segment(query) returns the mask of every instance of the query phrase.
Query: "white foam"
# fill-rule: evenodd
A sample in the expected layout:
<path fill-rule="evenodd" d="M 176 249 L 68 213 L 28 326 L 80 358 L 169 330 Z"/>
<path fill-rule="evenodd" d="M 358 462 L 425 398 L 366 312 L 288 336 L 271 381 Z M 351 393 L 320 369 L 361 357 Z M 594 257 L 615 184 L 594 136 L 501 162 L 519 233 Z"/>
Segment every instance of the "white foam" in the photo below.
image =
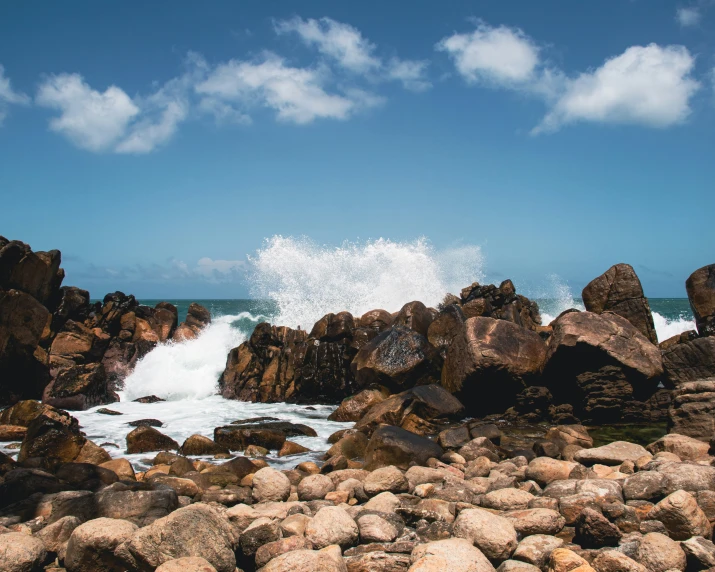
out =
<path fill-rule="evenodd" d="M 687 331 L 696 329 L 696 327 L 694 319 L 682 316 L 676 319 L 671 320 L 654 311 L 653 316 L 655 327 L 659 342 L 665 341 L 669 338 Z"/>
<path fill-rule="evenodd" d="M 574 297 L 570 286 L 556 274 L 553 274 L 548 277 L 548 289 L 546 293 L 541 293 L 536 297 L 544 299 L 541 303 L 541 316 L 543 325 L 548 325 L 564 311 L 572 308 L 580 310 L 584 310 L 585 308 L 582 302 Z"/>
<path fill-rule="evenodd" d="M 448 292 L 459 293 L 460 289 L 483 278 L 483 259 L 480 247 L 470 245 L 438 251 L 424 238 L 411 242 L 395 242 L 385 239 L 362 242 L 346 242 L 336 247 L 318 245 L 306 238 L 274 236 L 251 259 L 253 267 L 252 281 L 254 297 L 274 299 L 279 309 L 273 323 L 307 329 L 328 312 L 348 311 L 357 316 L 369 310 L 381 308 L 391 312 L 397 311 L 407 302 L 418 300 L 429 306 L 437 306 Z"/>

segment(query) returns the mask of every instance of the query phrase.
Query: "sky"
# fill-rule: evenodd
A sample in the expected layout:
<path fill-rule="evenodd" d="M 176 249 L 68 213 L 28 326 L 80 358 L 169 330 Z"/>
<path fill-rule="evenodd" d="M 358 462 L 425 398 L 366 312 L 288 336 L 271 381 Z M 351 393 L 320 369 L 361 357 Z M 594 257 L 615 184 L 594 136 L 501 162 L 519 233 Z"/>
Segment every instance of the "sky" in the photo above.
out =
<path fill-rule="evenodd" d="M 69 3 L 25 1 L 0 3 L 0 235 L 27 242 L 36 250 L 61 249 L 67 283 L 89 289 L 94 298 L 118 289 L 146 298 L 235 298 L 248 296 L 247 259 L 272 236 L 305 236 L 321 246 L 383 238 L 399 242 L 426 237 L 437 251 L 471 244 L 481 246 L 487 277 L 510 277 L 529 291 L 556 273 L 576 291 L 618 261 L 633 264 L 649 297 L 684 297 L 684 281 L 693 270 L 715 261 L 715 4 L 712 0 L 526 1 L 296 2 L 77 1 Z"/>

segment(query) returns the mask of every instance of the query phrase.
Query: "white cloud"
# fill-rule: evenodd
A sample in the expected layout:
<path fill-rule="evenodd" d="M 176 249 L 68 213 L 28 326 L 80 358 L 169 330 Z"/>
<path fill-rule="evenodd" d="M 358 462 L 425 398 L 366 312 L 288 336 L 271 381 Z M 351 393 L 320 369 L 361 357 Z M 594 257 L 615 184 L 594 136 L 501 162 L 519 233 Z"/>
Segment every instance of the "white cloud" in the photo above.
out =
<path fill-rule="evenodd" d="M 275 109 L 279 120 L 301 124 L 309 123 L 319 118 L 347 119 L 357 107 L 357 102 L 345 96 L 327 92 L 324 86 L 326 74 L 320 70 L 308 68 L 298 68 L 287 65 L 284 59 L 267 51 L 261 59 L 255 62 L 232 60 L 215 68 L 204 81 L 195 86 L 199 94 L 243 106 L 260 105 Z"/>
<path fill-rule="evenodd" d="M 564 91 L 558 99 L 551 110 L 534 132 L 553 131 L 566 124 L 581 121 L 612 123 L 635 124 L 662 128 L 683 122 L 690 113 L 690 98 L 701 86 L 691 75 L 694 65 L 694 58 L 684 46 L 662 46 L 651 44 L 647 46 L 631 46 L 620 55 L 608 60 L 600 67 L 595 70 L 583 73 L 575 79 L 568 81 Z"/>
<path fill-rule="evenodd" d="M 475 31 L 463 34 L 456 33 L 443 39 L 437 44 L 436 48 L 447 53 L 451 56 L 460 75 L 469 83 L 483 82 L 508 87 L 526 83 L 534 80 L 540 60 L 538 46 L 518 28 L 511 28 L 504 26 L 492 27 L 480 21 Z"/>
<path fill-rule="evenodd" d="M 214 260 L 208 257 L 199 259 L 193 273 L 203 277 L 210 278 L 227 277 L 247 270 L 249 264 L 244 260 Z"/>
<path fill-rule="evenodd" d="M 252 123 L 251 117 L 228 104 L 215 97 L 204 97 L 199 101 L 198 108 L 200 112 L 213 116 L 217 125 L 228 124 L 248 125 Z"/>
<path fill-rule="evenodd" d="M 401 60 L 397 58 L 392 58 L 387 65 L 387 77 L 393 80 L 400 81 L 406 89 L 413 91 L 424 91 L 432 87 L 432 84 L 425 78 L 426 72 L 429 62 L 412 60 Z"/>
<path fill-rule="evenodd" d="M 0 126 L 7 114 L 7 107 L 11 104 L 15 104 L 24 105 L 28 104 L 30 100 L 28 96 L 20 92 L 14 90 L 11 85 L 10 79 L 5 76 L 4 72 L 4 68 L 0 63 Z"/>
<path fill-rule="evenodd" d="M 681 27 L 693 27 L 698 25 L 701 19 L 702 14 L 699 8 L 694 6 L 692 7 L 682 7 L 677 9 L 676 14 L 676 20 Z"/>
<path fill-rule="evenodd" d="M 382 64 L 379 58 L 372 55 L 376 47 L 361 35 L 359 30 L 349 25 L 328 18 L 303 20 L 299 16 L 292 19 L 276 23 L 275 28 L 279 34 L 294 32 L 298 34 L 306 44 L 317 47 L 319 52 L 331 58 L 344 68 L 357 73 L 365 73 L 380 68 Z"/>

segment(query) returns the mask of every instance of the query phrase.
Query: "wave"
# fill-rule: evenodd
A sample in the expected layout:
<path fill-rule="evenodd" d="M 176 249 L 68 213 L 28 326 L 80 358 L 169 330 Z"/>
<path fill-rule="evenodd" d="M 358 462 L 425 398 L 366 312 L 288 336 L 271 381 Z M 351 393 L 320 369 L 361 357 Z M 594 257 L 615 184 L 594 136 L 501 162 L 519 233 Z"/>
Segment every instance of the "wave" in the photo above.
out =
<path fill-rule="evenodd" d="M 673 319 L 669 319 L 656 312 L 652 312 L 656 331 L 659 342 L 665 341 L 669 338 L 687 331 L 696 329 L 695 320 L 687 316 L 682 316 Z"/>

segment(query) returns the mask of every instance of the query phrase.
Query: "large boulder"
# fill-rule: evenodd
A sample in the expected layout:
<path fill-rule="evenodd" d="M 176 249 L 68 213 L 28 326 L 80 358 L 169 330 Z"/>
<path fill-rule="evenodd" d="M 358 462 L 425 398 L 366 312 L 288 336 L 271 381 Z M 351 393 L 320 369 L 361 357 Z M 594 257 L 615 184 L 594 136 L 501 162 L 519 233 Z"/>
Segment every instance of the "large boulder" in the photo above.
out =
<path fill-rule="evenodd" d="M 140 426 L 129 433 L 126 438 L 127 446 L 127 451 L 129 454 L 142 453 L 154 451 L 175 451 L 179 449 L 179 445 L 176 441 L 160 432 L 154 428 L 149 426 Z"/>
<path fill-rule="evenodd" d="M 385 425 L 375 430 L 368 444 L 365 456 L 365 469 L 371 470 L 392 465 L 405 470 L 412 464 L 425 465 L 428 459 L 442 457 L 443 449 L 436 443 L 429 439 L 397 427 Z"/>
<path fill-rule="evenodd" d="M 51 405 L 71 410 L 84 410 L 99 405 L 113 403 L 119 401 L 119 396 L 108 387 L 106 371 L 102 363 L 91 363 L 89 364 L 71 366 L 61 370 L 46 389 L 43 401 Z"/>
<path fill-rule="evenodd" d="M 427 338 L 428 329 L 434 318 L 432 312 L 422 302 L 414 301 L 404 305 L 394 318 L 393 322 L 393 326 L 403 326 L 409 328 Z"/>
<path fill-rule="evenodd" d="M 176 328 L 172 338 L 178 341 L 182 341 L 196 338 L 211 322 L 211 315 L 209 310 L 202 306 L 194 302 L 188 308 L 186 320 Z"/>
<path fill-rule="evenodd" d="M 412 567 L 408 568 L 410 572 L 441 572 L 445 571 L 456 572 L 493 572 L 494 568 L 485 555 L 467 539 L 459 538 L 444 539 L 416 545 L 411 554 Z"/>
<path fill-rule="evenodd" d="M 681 383 L 673 392 L 673 398 L 668 412 L 669 418 L 669 430 L 674 433 L 694 438 L 708 443 L 715 435 L 715 379 Z"/>
<path fill-rule="evenodd" d="M 460 296 L 462 309 L 467 318 L 482 316 L 510 321 L 525 328 L 535 330 L 541 323 L 538 305 L 522 295 L 518 295 L 511 280 L 505 280 L 498 287 L 493 285 L 482 285 L 475 283 L 463 289 Z"/>
<path fill-rule="evenodd" d="M 65 565 L 68 572 L 83 572 L 110 571 L 122 569 L 122 560 L 115 555 L 116 548 L 131 538 L 132 534 L 137 530 L 137 526 L 124 520 L 105 518 L 98 518 L 87 522 L 75 528 L 70 537 L 66 548 Z"/>
<path fill-rule="evenodd" d="M 711 336 L 715 334 L 715 264 L 711 264 L 697 270 L 690 275 L 686 282 L 686 288 L 691 307 L 694 315 L 698 332 L 703 336 Z"/>
<path fill-rule="evenodd" d="M 305 534 L 307 539 L 312 543 L 314 547 L 319 549 L 324 548 L 330 545 L 338 545 L 343 548 L 347 548 L 357 543 L 359 535 L 359 530 L 358 526 L 348 513 L 340 507 L 322 507 L 306 525 Z"/>
<path fill-rule="evenodd" d="M 427 332 L 427 337 L 429 342 L 442 353 L 442 357 L 446 357 L 446 351 L 452 343 L 453 340 L 462 332 L 462 328 L 466 318 L 461 308 L 458 304 L 454 303 L 448 305 L 442 309 L 434 320 L 430 325 Z"/>
<path fill-rule="evenodd" d="M 603 274 L 594 279 L 583 289 L 582 296 L 586 310 L 599 314 L 609 311 L 619 315 L 626 319 L 632 324 L 647 338 L 656 345 L 658 341 L 652 314 L 648 302 L 644 295 L 641 283 L 633 268 L 629 265 L 621 263 L 613 266 Z"/>
<path fill-rule="evenodd" d="M 442 385 L 470 406 L 470 411 L 474 414 L 499 413 L 513 405 L 517 394 L 542 372 L 546 355 L 546 345 L 537 333 L 509 321 L 483 317 L 475 317 L 467 320 L 448 348 L 441 379 Z"/>
<path fill-rule="evenodd" d="M 389 396 L 389 392 L 384 388 L 376 388 L 365 389 L 352 396 L 345 398 L 337 409 L 329 415 L 328 419 L 332 421 L 345 422 L 351 422 L 359 421 L 371 408 L 385 400 Z"/>
<path fill-rule="evenodd" d="M 78 421 L 66 412 L 46 405 L 47 408 L 30 422 L 18 456 L 18 462 L 22 463 L 31 458 L 41 457 L 50 461 L 61 462 L 71 462 L 76 460 L 88 440 L 80 433 Z"/>
<path fill-rule="evenodd" d="M 4 534 L 0 534 L 0 570 L 11 572 L 39 572 L 43 570 L 47 554 L 45 547 L 42 541 L 26 534 L 18 532 L 8 532 Z"/>
<path fill-rule="evenodd" d="M 648 519 L 662 522 L 670 537 L 676 540 L 686 540 L 693 536 L 701 536 L 707 538 L 712 537 L 712 526 L 703 510 L 699 507 L 695 497 L 686 491 L 680 490 L 671 494 L 659 502 L 648 514 Z"/>
<path fill-rule="evenodd" d="M 61 253 L 57 250 L 45 252 L 39 251 L 33 252 L 28 244 L 17 241 L 10 241 L 0 236 L 0 290 L 7 290 L 14 289 L 27 293 L 49 309 L 54 310 L 58 302 L 60 285 L 64 277 L 64 271 L 60 269 L 61 259 Z"/>
<path fill-rule="evenodd" d="M 543 382 L 550 390 L 556 402 L 571 404 L 577 417 L 588 422 L 644 421 L 665 418 L 665 412 L 654 408 L 659 383 L 664 372 L 660 350 L 626 319 L 610 312 L 600 314 L 573 311 L 563 314 L 552 323 L 553 333 L 549 341 L 543 378 Z"/>
<path fill-rule="evenodd" d="M 478 509 L 461 510 L 454 523 L 453 532 L 455 537 L 468 539 L 474 546 L 480 549 L 483 554 L 493 562 L 499 562 L 508 559 L 516 549 L 518 543 L 516 530 L 509 520 L 486 510 Z"/>
<path fill-rule="evenodd" d="M 434 382 L 439 380 L 440 356 L 424 335 L 403 326 L 395 326 L 389 330 L 383 331 L 360 349 L 352 362 L 351 367 L 357 383 L 362 387 L 378 384 L 393 390 L 407 389 L 416 385 Z"/>
<path fill-rule="evenodd" d="M 685 334 L 678 337 L 677 339 L 661 345 L 663 362 L 667 382 L 672 386 L 678 386 L 685 382 L 694 381 L 710 377 L 715 377 L 715 336 L 701 337 Z"/>

